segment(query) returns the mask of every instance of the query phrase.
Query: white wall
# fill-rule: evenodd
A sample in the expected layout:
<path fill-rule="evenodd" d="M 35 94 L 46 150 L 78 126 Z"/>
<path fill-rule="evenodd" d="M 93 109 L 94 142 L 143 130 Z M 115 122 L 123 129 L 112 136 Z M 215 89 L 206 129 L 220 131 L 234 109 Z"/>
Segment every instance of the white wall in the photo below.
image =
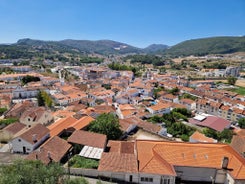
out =
<path fill-rule="evenodd" d="M 18 138 L 13 139 L 11 143 L 12 143 L 12 148 L 13 152 L 23 153 L 23 147 L 27 148 L 26 149 L 26 153 L 29 153 L 33 151 L 34 147 L 35 146 L 31 144 L 21 138 L 17 137 Z"/>
<path fill-rule="evenodd" d="M 49 138 L 50 135 L 48 134 L 46 134 L 43 138 L 34 144 L 32 144 L 23 139 L 19 137 L 17 137 L 11 141 L 12 147 L 12 151 L 14 152 L 23 153 L 23 147 L 26 147 L 26 153 L 30 153 L 34 150 Z"/>
<path fill-rule="evenodd" d="M 226 181 L 225 180 L 224 184 L 245 184 L 245 179 L 241 180 L 234 180 L 231 176 L 230 174 L 225 175 L 227 176 Z"/>

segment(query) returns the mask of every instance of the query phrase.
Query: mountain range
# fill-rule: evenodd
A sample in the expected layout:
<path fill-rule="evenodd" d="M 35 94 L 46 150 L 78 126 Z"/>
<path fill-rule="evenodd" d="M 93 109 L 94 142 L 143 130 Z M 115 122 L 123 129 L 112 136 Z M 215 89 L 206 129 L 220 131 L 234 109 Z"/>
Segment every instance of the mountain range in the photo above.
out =
<path fill-rule="evenodd" d="M 182 42 L 171 47 L 166 45 L 160 44 L 153 44 L 145 48 L 138 48 L 125 43 L 109 40 L 100 40 L 96 41 L 84 40 L 76 40 L 68 39 L 60 41 L 49 41 L 35 40 L 27 38 L 18 40 L 17 43 L 11 44 L 0 44 L 0 58 L 20 58 L 40 55 L 43 54 L 72 53 L 81 54 L 99 54 L 103 55 L 120 54 L 151 54 L 168 55 L 174 57 L 192 55 L 220 54 L 232 53 L 237 52 L 245 52 L 245 36 L 235 37 L 228 36 L 226 37 L 217 37 L 205 38 L 189 40 Z"/>

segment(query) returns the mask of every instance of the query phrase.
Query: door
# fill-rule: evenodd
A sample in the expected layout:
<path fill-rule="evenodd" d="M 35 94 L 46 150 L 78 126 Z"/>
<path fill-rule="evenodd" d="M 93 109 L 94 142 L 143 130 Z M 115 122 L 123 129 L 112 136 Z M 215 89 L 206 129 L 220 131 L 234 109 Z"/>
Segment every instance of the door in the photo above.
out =
<path fill-rule="evenodd" d="M 26 152 L 26 148 L 27 147 L 23 146 L 23 151 L 24 155 Z"/>

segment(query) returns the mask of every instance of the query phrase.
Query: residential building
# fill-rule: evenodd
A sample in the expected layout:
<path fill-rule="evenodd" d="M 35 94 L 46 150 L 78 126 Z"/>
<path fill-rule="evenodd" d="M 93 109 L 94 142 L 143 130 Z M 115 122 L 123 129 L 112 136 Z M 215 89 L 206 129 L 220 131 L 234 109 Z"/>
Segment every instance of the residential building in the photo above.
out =
<path fill-rule="evenodd" d="M 238 132 L 237 131 L 235 136 L 234 134 L 231 142 L 231 147 L 235 150 L 245 158 L 245 129 L 240 129 Z"/>
<path fill-rule="evenodd" d="M 68 139 L 67 141 L 73 145 L 75 154 L 78 154 L 83 157 L 91 158 L 96 159 L 100 159 L 103 152 L 106 146 L 107 139 L 106 135 L 102 134 L 96 133 L 80 130 L 76 130 Z"/>
<path fill-rule="evenodd" d="M 160 102 L 155 105 L 153 105 L 151 106 L 146 108 L 150 113 L 154 115 L 159 114 L 166 114 L 170 113 L 170 107 L 172 106 L 167 103 L 164 103 Z"/>
<path fill-rule="evenodd" d="M 139 182 L 138 177 L 138 165 L 137 156 L 135 153 L 134 143 L 132 142 L 124 142 L 114 141 L 110 140 L 107 145 L 107 150 L 109 150 L 109 152 L 103 152 L 100 161 L 99 165 L 98 170 L 103 172 L 103 174 L 101 174 L 101 177 L 105 177 L 112 178 L 127 182 L 133 183 L 137 183 Z"/>
<path fill-rule="evenodd" d="M 179 103 L 185 106 L 185 108 L 192 111 L 192 110 L 196 110 L 196 102 L 194 100 L 188 99 L 181 99 L 180 98 Z"/>
<path fill-rule="evenodd" d="M 59 162 L 64 163 L 68 160 L 72 153 L 72 145 L 67 142 L 67 141 L 63 139 L 58 137 L 59 136 L 55 136 L 51 138 L 38 149 L 28 155 L 26 159 L 31 160 L 39 160 L 46 165 L 52 162 Z"/>
<path fill-rule="evenodd" d="M 22 114 L 20 118 L 20 122 L 30 127 L 31 126 L 35 124 L 40 124 L 47 125 L 51 123 L 53 119 L 52 115 L 50 111 L 45 109 L 44 107 L 35 107 L 27 109 L 22 113 Z"/>
<path fill-rule="evenodd" d="M 189 138 L 189 142 L 194 142 L 192 143 L 199 142 L 206 142 L 213 143 L 217 143 L 217 140 L 216 140 L 212 138 L 207 137 L 203 134 L 197 131 L 195 131 Z"/>
<path fill-rule="evenodd" d="M 136 140 L 135 143 L 131 142 L 115 141 L 109 141 L 108 146 L 109 151 L 102 154 L 98 170 L 102 171 L 101 176 L 112 178 L 128 182 L 141 183 L 149 183 L 160 184 L 164 183 L 168 184 L 181 183 L 204 183 L 237 184 L 243 184 L 245 181 L 245 160 L 234 150 L 228 144 L 212 143 L 194 143 L 174 142 L 170 142 L 146 140 Z"/>
<path fill-rule="evenodd" d="M 50 137 L 49 130 L 48 128 L 41 124 L 37 124 L 32 127 L 28 128 L 27 128 L 22 131 L 16 135 L 11 142 L 11 148 L 13 152 L 17 153 L 21 153 L 25 154 L 30 153 L 40 146 L 42 144 Z"/>

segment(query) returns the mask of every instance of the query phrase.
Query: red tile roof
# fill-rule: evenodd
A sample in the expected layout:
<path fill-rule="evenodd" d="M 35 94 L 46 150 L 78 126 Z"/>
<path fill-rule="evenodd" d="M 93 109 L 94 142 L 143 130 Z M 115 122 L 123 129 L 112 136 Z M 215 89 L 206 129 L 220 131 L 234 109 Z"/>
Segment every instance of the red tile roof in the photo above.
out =
<path fill-rule="evenodd" d="M 99 148 L 105 149 L 106 141 L 107 141 L 106 135 L 102 134 L 96 133 L 80 130 L 76 130 L 68 139 L 67 141 L 71 143 L 73 143 L 83 145 Z"/>
<path fill-rule="evenodd" d="M 212 138 L 207 137 L 203 134 L 197 131 L 195 131 L 190 137 L 190 139 L 193 139 L 197 141 L 198 142 L 208 142 L 213 143 L 218 141 Z"/>
<path fill-rule="evenodd" d="M 50 139 L 44 144 L 40 147 L 40 149 L 35 151 L 28 155 L 27 159 L 32 160 L 40 160 L 45 164 L 47 164 L 51 162 L 49 156 L 51 157 L 52 161 L 59 162 L 72 147 L 73 146 L 66 141 L 67 140 L 62 139 L 57 136 L 55 136 Z"/>
<path fill-rule="evenodd" d="M 116 141 L 110 140 L 107 145 L 107 147 L 111 148 L 110 149 L 110 152 L 125 153 L 129 154 L 133 154 L 135 153 L 134 149 L 135 151 L 134 145 L 135 147 L 135 143 L 134 142 L 120 141 Z"/>
<path fill-rule="evenodd" d="M 106 146 L 110 147 L 110 149 L 108 153 L 103 152 L 99 165 L 98 170 L 101 171 L 109 171 L 118 172 L 137 173 L 138 171 L 138 167 L 136 155 L 134 151 L 134 142 L 114 141 L 109 141 L 108 145 Z"/>
<path fill-rule="evenodd" d="M 17 137 L 19 137 L 30 143 L 33 143 L 34 145 L 34 137 L 35 135 L 35 139 L 38 143 L 45 135 L 49 134 L 49 129 L 44 126 L 45 125 L 39 124 L 37 124 L 32 127 L 28 129 L 22 133 Z"/>
<path fill-rule="evenodd" d="M 14 135 L 15 134 L 20 131 L 26 127 L 26 125 L 18 122 L 14 123 L 13 123 L 5 127 L 3 130 L 8 132 Z"/>
<path fill-rule="evenodd" d="M 195 103 L 195 101 L 194 100 L 183 98 L 185 99 L 182 99 L 179 101 L 185 104 L 189 104 L 189 105 L 193 103 Z"/>
<path fill-rule="evenodd" d="M 102 153 L 102 157 L 101 157 L 98 169 L 100 171 L 104 171 L 121 172 L 132 173 L 136 173 L 138 172 L 137 165 L 137 160 L 135 155 L 133 154 L 124 154 L 112 152 L 107 153 L 103 152 L 105 153 Z"/>
<path fill-rule="evenodd" d="M 215 168 L 221 168 L 221 163 L 224 157 L 229 157 L 229 162 L 228 167 L 230 170 L 228 171 L 234 179 L 245 179 L 245 160 L 235 151 L 228 145 L 224 144 L 202 143 L 192 143 L 155 141 L 137 140 L 136 147 L 138 155 L 139 167 L 140 172 L 165 175 L 164 174 L 171 175 L 169 174 L 176 175 L 174 171 L 170 166 L 198 167 Z M 159 164 L 161 161 L 167 164 Z"/>
<path fill-rule="evenodd" d="M 189 119 L 189 123 L 205 127 L 208 127 L 217 131 L 222 131 L 226 128 L 230 126 L 231 122 L 229 122 L 229 121 L 219 117 L 213 116 L 207 116 L 203 121 L 199 121 L 194 119 Z"/>
<path fill-rule="evenodd" d="M 245 153 L 245 136 L 234 135 L 231 142 L 231 146 L 239 153 L 241 154 Z"/>
<path fill-rule="evenodd" d="M 70 116 L 69 117 L 62 119 L 59 120 L 48 126 L 48 128 L 50 131 L 50 136 L 52 137 L 56 135 L 59 135 L 62 131 L 66 129 L 72 124 L 78 120 Z"/>

